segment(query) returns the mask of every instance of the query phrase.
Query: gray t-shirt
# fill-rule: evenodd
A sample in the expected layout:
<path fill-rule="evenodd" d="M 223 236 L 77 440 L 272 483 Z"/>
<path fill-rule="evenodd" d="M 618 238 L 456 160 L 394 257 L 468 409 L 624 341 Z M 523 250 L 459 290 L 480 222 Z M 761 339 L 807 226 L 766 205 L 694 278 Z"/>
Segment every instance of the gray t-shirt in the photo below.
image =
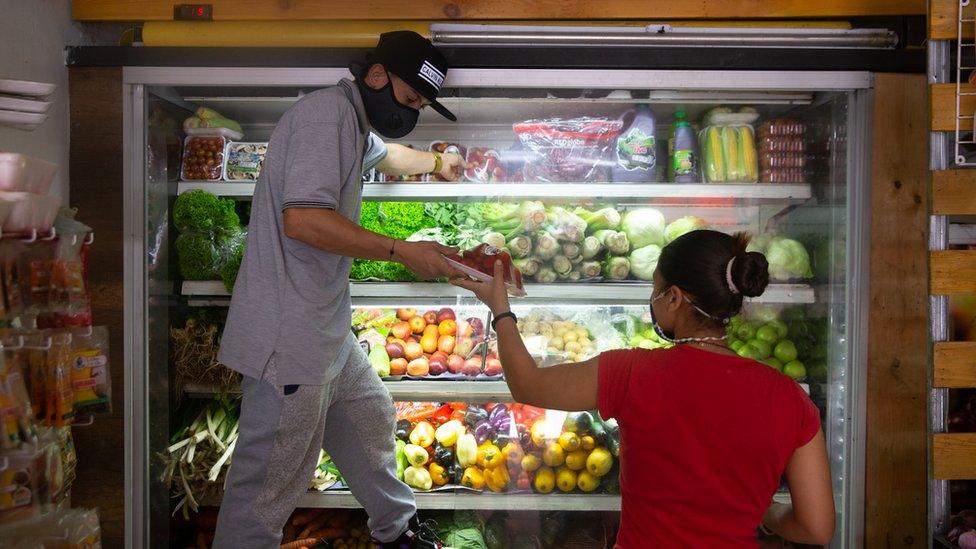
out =
<path fill-rule="evenodd" d="M 223 364 L 245 375 L 259 379 L 271 355 L 276 355 L 278 385 L 327 383 L 339 370 L 331 365 L 344 362 L 350 347 L 342 344 L 350 332 L 351 312 L 348 277 L 352 259 L 329 253 L 285 236 L 283 225 L 283 211 L 291 207 L 332 209 L 358 224 L 361 203 L 364 154 L 374 166 L 384 159 L 386 148 L 377 136 L 367 137 L 368 125 L 360 95 L 353 82 L 344 79 L 337 86 L 309 93 L 283 115 L 272 133 L 264 166 L 255 187 L 246 250 L 237 279 L 218 358 Z"/>

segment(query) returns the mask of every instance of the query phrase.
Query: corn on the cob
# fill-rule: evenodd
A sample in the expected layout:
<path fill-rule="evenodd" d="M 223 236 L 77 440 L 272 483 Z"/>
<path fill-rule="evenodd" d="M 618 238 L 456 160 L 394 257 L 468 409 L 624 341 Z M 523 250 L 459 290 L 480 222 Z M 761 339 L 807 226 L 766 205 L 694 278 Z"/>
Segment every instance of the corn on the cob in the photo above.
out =
<path fill-rule="evenodd" d="M 704 157 L 705 161 L 705 170 L 708 181 L 713 182 L 724 182 L 726 179 L 726 172 L 721 134 L 718 127 L 711 126 L 705 130 L 704 139 L 701 140 L 706 149 Z"/>
<path fill-rule="evenodd" d="M 724 154 L 726 166 L 726 181 L 733 182 L 737 182 L 741 180 L 742 176 L 739 165 L 738 144 L 738 133 L 734 127 L 728 126 L 722 127 L 722 139 L 724 146 Z"/>
<path fill-rule="evenodd" d="M 743 176 L 743 180 L 749 182 L 756 182 L 758 179 L 758 162 L 752 126 L 743 126 L 739 128 L 740 144 L 739 143 L 740 156 L 740 169 Z"/>

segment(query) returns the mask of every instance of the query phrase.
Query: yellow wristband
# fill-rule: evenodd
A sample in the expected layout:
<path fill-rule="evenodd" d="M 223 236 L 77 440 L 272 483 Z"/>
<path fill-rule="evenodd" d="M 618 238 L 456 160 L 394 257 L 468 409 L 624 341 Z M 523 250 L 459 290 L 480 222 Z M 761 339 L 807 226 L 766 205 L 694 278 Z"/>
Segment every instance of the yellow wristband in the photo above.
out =
<path fill-rule="evenodd" d="M 437 174 L 441 172 L 442 166 L 442 157 L 440 153 L 432 151 L 435 161 L 434 168 L 429 173 L 433 174 Z"/>

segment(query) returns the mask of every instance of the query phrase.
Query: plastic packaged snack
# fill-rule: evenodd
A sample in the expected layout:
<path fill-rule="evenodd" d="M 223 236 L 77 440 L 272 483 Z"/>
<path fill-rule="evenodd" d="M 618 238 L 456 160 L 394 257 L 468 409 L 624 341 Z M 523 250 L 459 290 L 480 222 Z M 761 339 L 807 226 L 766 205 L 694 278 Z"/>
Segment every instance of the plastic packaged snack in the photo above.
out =
<path fill-rule="evenodd" d="M 55 332 L 50 335 L 50 348 L 47 353 L 47 371 L 45 376 L 47 381 L 45 410 L 47 415 L 45 422 L 48 426 L 59 427 L 70 425 L 74 418 L 74 393 L 71 376 L 71 348 L 72 336 L 64 332 Z"/>
<path fill-rule="evenodd" d="M 572 119 L 531 120 L 515 124 L 512 128 L 527 151 L 532 153 L 527 158 L 523 171 L 525 181 L 570 182 L 609 182 L 612 167 L 615 163 L 614 152 L 617 138 L 623 124 L 618 120 L 583 117 Z"/>
<path fill-rule="evenodd" d="M 22 286 L 26 291 L 28 311 L 35 316 L 37 327 L 41 329 L 53 328 L 57 325 L 55 312 L 50 301 L 51 295 L 53 268 L 56 246 L 55 242 L 35 242 L 20 254 L 21 267 L 20 272 L 27 275 L 25 282 Z"/>
<path fill-rule="evenodd" d="M 185 138 L 181 174 L 181 179 L 191 181 L 195 180 L 202 181 L 216 181 L 221 178 L 224 158 L 224 152 L 228 139 L 219 135 L 210 136 L 189 136 Z"/>
<path fill-rule="evenodd" d="M 794 119 L 778 118 L 780 119 L 771 119 L 761 122 L 759 129 L 760 140 L 767 137 L 786 136 L 803 136 L 806 132 L 806 125 L 801 121 Z"/>
<path fill-rule="evenodd" d="M 702 153 L 702 171 L 705 181 L 716 183 L 726 182 L 735 183 L 757 182 L 759 174 L 758 159 L 752 126 L 710 126 L 703 129 L 699 136 L 699 142 Z"/>
<path fill-rule="evenodd" d="M 85 265 L 83 259 L 84 235 L 64 235 L 58 241 L 50 272 L 50 293 L 48 301 L 54 317 L 54 327 L 79 326 L 91 326 L 91 312 Z"/>
<path fill-rule="evenodd" d="M 470 181 L 486 183 L 489 182 L 501 182 L 507 180 L 507 173 L 503 164 L 501 156 L 498 151 L 490 148 L 482 147 L 472 147 L 468 149 L 466 159 L 465 178 Z"/>
<path fill-rule="evenodd" d="M 522 296 L 526 295 L 524 288 L 521 271 L 513 265 L 511 256 L 508 252 L 486 244 L 481 244 L 472 249 L 464 251 L 458 255 L 446 256 L 449 263 L 453 266 L 474 279 L 484 282 L 489 282 L 493 281 L 494 263 L 498 260 L 502 261 L 504 268 L 504 278 L 510 294 L 514 296 Z"/>
<path fill-rule="evenodd" d="M 43 505 L 49 502 L 43 496 L 50 493 L 46 484 L 47 447 L 36 448 L 31 445 L 24 449 L 4 453 L 4 459 L 8 466 L 0 472 L 0 524 L 7 524 L 40 515 Z"/>
<path fill-rule="evenodd" d="M 223 179 L 230 181 L 257 181 L 266 156 L 268 143 L 231 142 L 227 144 L 225 154 L 226 160 L 224 166 Z"/>
<path fill-rule="evenodd" d="M 458 154 L 462 159 L 466 159 L 467 151 L 465 147 L 455 143 L 443 141 L 435 141 L 430 144 L 429 149 L 431 151 L 443 154 Z M 442 182 L 447 181 L 438 174 L 430 174 L 428 180 L 433 181 Z"/>
<path fill-rule="evenodd" d="M 76 415 L 100 413 L 110 413 L 111 407 L 110 376 L 108 354 L 109 345 L 107 328 L 103 326 L 93 327 L 90 334 L 72 333 L 72 349 L 68 359 L 71 366 L 71 377 L 74 411 Z"/>
<path fill-rule="evenodd" d="M 0 432 L 2 436 L 0 440 L 0 449 L 15 449 L 24 444 L 32 444 L 37 442 L 38 432 L 27 382 L 26 374 L 30 372 L 24 368 L 23 360 L 16 360 L 13 350 L 3 353 L 0 365 Z"/>

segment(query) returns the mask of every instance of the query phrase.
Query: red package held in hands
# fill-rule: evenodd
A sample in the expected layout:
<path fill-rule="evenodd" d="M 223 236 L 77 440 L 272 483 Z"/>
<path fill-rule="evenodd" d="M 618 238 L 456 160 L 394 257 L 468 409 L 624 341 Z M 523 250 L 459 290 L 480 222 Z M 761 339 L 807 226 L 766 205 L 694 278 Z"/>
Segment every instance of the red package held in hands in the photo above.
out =
<path fill-rule="evenodd" d="M 486 244 L 481 244 L 471 250 L 464 251 L 459 255 L 445 256 L 451 265 L 472 278 L 485 282 L 493 281 L 494 265 L 496 261 L 502 261 L 504 274 L 504 280 L 511 295 L 520 297 L 526 295 L 523 284 L 522 273 L 513 265 L 511 256 L 508 252 Z"/>

